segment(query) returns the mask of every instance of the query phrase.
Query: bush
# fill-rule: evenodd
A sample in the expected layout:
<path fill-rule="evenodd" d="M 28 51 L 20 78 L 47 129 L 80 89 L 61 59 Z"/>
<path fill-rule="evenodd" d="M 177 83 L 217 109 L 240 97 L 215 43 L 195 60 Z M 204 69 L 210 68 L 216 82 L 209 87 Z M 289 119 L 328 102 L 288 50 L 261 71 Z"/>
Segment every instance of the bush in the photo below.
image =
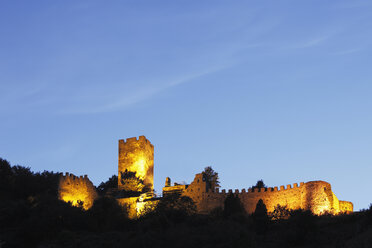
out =
<path fill-rule="evenodd" d="M 160 217 L 165 218 L 172 222 L 180 222 L 184 220 L 188 217 L 192 215 L 196 214 L 196 208 L 195 204 L 191 198 L 177 194 L 169 194 L 160 199 L 153 212 L 148 213 L 145 217 L 152 216 L 150 217 L 156 216 Z"/>
<path fill-rule="evenodd" d="M 245 212 L 245 210 L 238 196 L 231 193 L 226 197 L 226 198 L 224 202 L 224 211 L 223 209 L 224 216 L 230 216 L 236 214 L 244 214 Z"/>
<path fill-rule="evenodd" d="M 274 211 L 269 214 L 271 220 L 275 220 L 274 221 L 282 219 L 288 219 L 290 216 L 291 212 L 292 211 L 288 209 L 286 205 L 284 206 L 282 206 L 278 204 L 274 209 Z"/>
<path fill-rule="evenodd" d="M 269 221 L 269 217 L 268 217 L 266 205 L 264 203 L 262 199 L 260 199 L 257 203 L 255 211 L 252 215 L 255 225 L 255 229 L 258 234 L 265 234 L 268 228 Z"/>

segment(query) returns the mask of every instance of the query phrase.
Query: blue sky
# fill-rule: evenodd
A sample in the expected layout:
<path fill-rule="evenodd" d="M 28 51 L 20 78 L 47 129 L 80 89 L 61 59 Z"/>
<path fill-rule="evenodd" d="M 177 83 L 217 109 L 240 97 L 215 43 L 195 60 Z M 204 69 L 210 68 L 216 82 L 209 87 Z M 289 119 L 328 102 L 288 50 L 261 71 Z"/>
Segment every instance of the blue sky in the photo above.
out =
<path fill-rule="evenodd" d="M 302 181 L 327 180 L 339 199 L 353 201 L 355 209 L 367 208 L 372 200 L 365 198 L 365 191 L 372 187 L 372 156 L 371 152 L 372 132 L 372 61 L 372 1 L 118 1 L 8 1 L 0 2 L 0 115 L 0 156 L 15 164 L 27 166 L 36 171 L 50 170 L 74 173 L 78 175 L 87 174 L 96 185 L 117 173 L 117 147 L 119 139 L 144 135 L 155 145 L 155 189 L 160 192 L 167 176 L 176 182 L 191 182 L 195 174 L 210 164 L 219 173 L 222 189 L 248 188 L 261 178 L 268 186 L 278 186 Z"/>

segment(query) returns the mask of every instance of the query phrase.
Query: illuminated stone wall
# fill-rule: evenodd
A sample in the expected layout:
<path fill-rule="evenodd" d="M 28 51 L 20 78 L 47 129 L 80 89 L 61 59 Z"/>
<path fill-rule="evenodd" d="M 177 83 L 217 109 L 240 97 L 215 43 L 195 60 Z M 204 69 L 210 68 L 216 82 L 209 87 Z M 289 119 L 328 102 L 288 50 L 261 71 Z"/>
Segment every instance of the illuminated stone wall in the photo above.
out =
<path fill-rule="evenodd" d="M 348 213 L 353 212 L 353 203 L 348 201 L 339 201 L 340 211 Z"/>
<path fill-rule="evenodd" d="M 59 189 L 58 191 L 59 199 L 69 203 L 70 201 L 73 206 L 78 206 L 82 203 L 82 207 L 86 210 L 90 208 L 93 204 L 94 200 L 97 198 L 97 194 L 95 188 L 93 184 L 86 175 L 84 176 L 77 177 L 72 174 L 66 173 L 65 175 L 61 175 L 59 183 Z"/>
<path fill-rule="evenodd" d="M 254 190 L 250 188 L 247 190 L 225 190 L 213 192 L 206 190 L 206 184 L 201 174 L 196 174 L 194 181 L 189 185 L 185 185 L 185 189 L 182 194 L 191 198 L 195 202 L 199 213 L 208 213 L 218 207 L 223 208 L 225 198 L 231 193 L 238 195 L 247 213 L 253 213 L 255 210 L 257 202 L 262 199 L 267 208 L 268 212 L 272 212 L 278 204 L 282 206 L 286 206 L 290 209 L 306 209 L 311 210 L 314 214 L 331 213 L 336 214 L 340 212 L 353 212 L 353 206 L 351 202 L 339 201 L 332 191 L 329 183 L 322 181 L 314 181 L 303 183 L 277 187 L 263 188 Z M 179 186 L 163 187 L 167 194 L 171 192 L 173 187 L 177 190 L 179 190 Z"/>
<path fill-rule="evenodd" d="M 153 182 L 154 174 L 153 176 L 154 158 L 154 147 L 144 136 L 140 136 L 138 139 L 135 137 L 124 140 L 119 140 L 119 148 L 118 171 L 118 188 L 123 190 L 124 186 L 122 181 L 121 174 L 127 170 L 131 172 L 136 172 L 136 176 L 143 180 L 145 185 L 150 189 L 153 190 Z"/>
<path fill-rule="evenodd" d="M 132 219 L 136 218 L 137 216 L 137 202 L 139 197 L 129 197 L 127 198 L 121 198 L 117 199 L 118 203 L 126 210 L 129 218 Z"/>
<path fill-rule="evenodd" d="M 208 203 L 207 201 L 205 192 L 207 191 L 207 185 L 202 173 L 200 173 L 195 175 L 194 181 L 189 185 L 188 186 L 184 192 L 184 195 L 190 197 L 195 203 L 198 211 L 202 213 L 208 212 L 216 207 L 211 207 L 211 208 L 207 205 Z M 223 205 L 223 200 L 222 203 Z"/>
<path fill-rule="evenodd" d="M 138 218 L 147 213 L 153 211 L 158 203 L 158 199 L 155 199 L 151 197 L 146 196 L 146 194 L 142 194 L 142 195 L 138 197 L 118 198 L 117 200 L 120 206 L 121 205 L 127 212 L 128 216 L 130 219 L 134 219 Z"/>

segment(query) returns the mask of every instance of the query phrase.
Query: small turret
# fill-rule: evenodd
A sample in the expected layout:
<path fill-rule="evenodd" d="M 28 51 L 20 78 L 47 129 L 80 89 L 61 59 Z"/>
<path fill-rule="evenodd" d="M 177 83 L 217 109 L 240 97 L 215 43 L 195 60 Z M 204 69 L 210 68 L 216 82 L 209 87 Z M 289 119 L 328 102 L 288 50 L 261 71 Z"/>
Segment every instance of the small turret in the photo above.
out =
<path fill-rule="evenodd" d="M 170 187 L 171 185 L 171 180 L 168 176 L 167 178 L 166 176 L 165 187 Z"/>

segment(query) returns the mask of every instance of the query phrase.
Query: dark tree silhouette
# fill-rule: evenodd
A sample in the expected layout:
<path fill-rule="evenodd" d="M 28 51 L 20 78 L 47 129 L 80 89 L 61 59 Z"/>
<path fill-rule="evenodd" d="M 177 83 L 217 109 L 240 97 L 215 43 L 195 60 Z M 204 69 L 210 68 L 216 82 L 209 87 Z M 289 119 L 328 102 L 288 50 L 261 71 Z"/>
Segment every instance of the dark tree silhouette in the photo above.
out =
<path fill-rule="evenodd" d="M 112 175 L 106 182 L 101 182 L 101 183 L 97 188 L 98 192 L 101 194 L 105 194 L 108 190 L 113 189 L 117 189 L 118 183 L 118 177 L 116 175 Z"/>
<path fill-rule="evenodd" d="M 267 232 L 269 221 L 266 205 L 264 203 L 262 199 L 259 199 L 258 203 L 257 203 L 255 211 L 252 215 L 253 219 L 254 219 L 256 232 L 259 234 L 263 234 Z"/>
<path fill-rule="evenodd" d="M 182 196 L 178 194 L 170 194 L 162 198 L 157 206 L 157 211 L 161 210 L 162 211 L 175 210 L 184 212 L 189 215 L 191 215 L 196 213 L 196 208 L 195 204 L 192 199 L 186 196 Z"/>
<path fill-rule="evenodd" d="M 107 197 L 101 197 L 96 200 L 93 205 L 91 209 L 88 210 L 88 214 L 91 218 L 91 224 L 93 228 L 99 231 L 110 230 L 121 229 L 127 220 L 127 211 L 124 207 L 119 205 L 115 198 Z"/>
<path fill-rule="evenodd" d="M 258 180 L 256 184 L 257 185 L 252 186 L 252 189 L 261 188 L 267 188 L 267 187 L 264 183 L 262 179 L 260 180 Z"/>
<path fill-rule="evenodd" d="M 263 201 L 264 200 L 260 199 L 259 200 L 256 205 L 256 210 L 255 208 L 254 216 L 259 217 L 264 217 L 266 216 L 267 218 L 267 210 L 266 206 Z"/>
<path fill-rule="evenodd" d="M 302 246 L 309 243 L 311 238 L 310 239 L 311 233 L 315 233 L 317 230 L 316 218 L 310 210 L 297 209 L 290 212 L 289 224 L 293 230 L 293 235 L 291 238 L 291 243 L 292 243 L 296 246 Z"/>
<path fill-rule="evenodd" d="M 220 187 L 219 183 L 219 177 L 217 172 L 215 172 L 211 166 L 207 166 L 209 167 L 205 167 L 204 171 L 202 172 L 205 179 L 207 183 L 207 189 L 212 189 L 210 190 L 215 191 L 215 189 Z"/>
<path fill-rule="evenodd" d="M 141 193 L 148 192 L 149 190 L 144 183 L 144 180 L 136 176 L 136 172 L 126 170 L 123 172 L 121 172 L 121 182 L 123 186 L 123 189 L 121 190 L 128 192 L 136 192 Z"/>
<path fill-rule="evenodd" d="M 275 220 L 288 219 L 290 217 L 291 211 L 287 208 L 286 204 L 285 206 L 282 206 L 278 204 L 274 209 L 274 210 L 270 215 L 271 220 Z"/>
<path fill-rule="evenodd" d="M 36 198 L 42 195 L 51 195 L 56 197 L 58 189 L 58 183 L 60 175 L 59 173 L 45 171 L 41 173 L 35 173 L 31 171 L 29 167 L 18 166 L 10 166 L 9 162 L 0 158 L 0 199 L 6 199 L 4 198 L 15 199 L 20 198 L 25 199 L 29 197 Z"/>
<path fill-rule="evenodd" d="M 143 218 L 147 218 L 154 219 L 161 223 L 165 226 L 169 226 L 171 222 L 172 223 L 176 223 L 181 222 L 187 219 L 187 218 L 196 214 L 196 208 L 195 204 L 192 199 L 186 196 L 182 196 L 179 194 L 168 194 L 160 199 L 154 210 L 147 212 Z"/>
<path fill-rule="evenodd" d="M 226 197 L 226 198 L 224 202 L 224 208 L 223 212 L 225 216 L 228 216 L 236 214 L 244 214 L 245 212 L 245 210 L 238 196 L 231 193 Z"/>

